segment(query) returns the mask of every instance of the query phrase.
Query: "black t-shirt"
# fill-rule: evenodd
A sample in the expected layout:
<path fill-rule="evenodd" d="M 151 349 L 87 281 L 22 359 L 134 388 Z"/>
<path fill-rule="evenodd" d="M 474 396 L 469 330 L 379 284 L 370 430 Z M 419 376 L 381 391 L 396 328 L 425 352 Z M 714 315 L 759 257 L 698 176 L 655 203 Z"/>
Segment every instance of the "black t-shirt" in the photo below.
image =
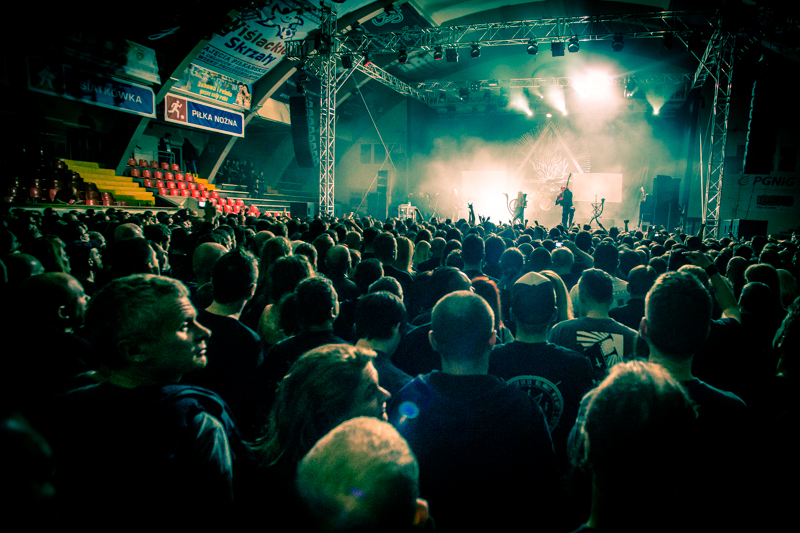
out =
<path fill-rule="evenodd" d="M 556 452 L 563 465 L 566 465 L 567 453 L 567 437 L 576 420 L 581 399 L 593 387 L 593 372 L 587 357 L 579 353 L 551 343 L 526 343 L 516 341 L 493 348 L 490 359 L 489 373 L 500 378 L 509 384 L 516 386 L 536 400 L 544 414 L 551 432 Z"/>

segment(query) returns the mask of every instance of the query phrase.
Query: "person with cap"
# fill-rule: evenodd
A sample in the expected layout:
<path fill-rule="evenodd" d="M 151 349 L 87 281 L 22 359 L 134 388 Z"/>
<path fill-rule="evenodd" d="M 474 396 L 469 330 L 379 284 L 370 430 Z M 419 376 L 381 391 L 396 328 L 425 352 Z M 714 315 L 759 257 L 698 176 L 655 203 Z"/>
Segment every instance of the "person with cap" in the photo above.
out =
<path fill-rule="evenodd" d="M 538 401 L 548 423 L 557 456 L 563 465 L 567 464 L 566 445 L 569 432 L 575 423 L 581 398 L 592 388 L 592 369 L 587 357 L 575 351 L 547 342 L 547 335 L 556 318 L 557 312 L 555 295 L 550 280 L 538 273 L 531 272 L 522 276 L 514 285 L 512 290 L 511 317 L 515 324 L 517 333 L 514 342 L 495 346 L 490 358 L 489 373 L 502 379 L 508 384 L 516 386 Z"/>

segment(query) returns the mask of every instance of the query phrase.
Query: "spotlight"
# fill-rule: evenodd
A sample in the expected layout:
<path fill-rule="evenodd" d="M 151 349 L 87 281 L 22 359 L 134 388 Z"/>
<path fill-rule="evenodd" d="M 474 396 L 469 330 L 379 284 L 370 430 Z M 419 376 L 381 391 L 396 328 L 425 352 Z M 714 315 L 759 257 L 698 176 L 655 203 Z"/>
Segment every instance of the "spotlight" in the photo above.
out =
<path fill-rule="evenodd" d="M 458 62 L 458 50 L 455 48 L 448 48 L 445 52 L 447 62 Z"/>
<path fill-rule="evenodd" d="M 355 21 L 351 26 L 351 32 L 358 33 L 363 33 L 365 32 L 364 28 L 361 25 L 359 21 Z"/>
<path fill-rule="evenodd" d="M 463 101 L 469 98 L 470 91 L 466 88 L 463 88 L 459 89 L 459 96 L 462 101 Z"/>
<path fill-rule="evenodd" d="M 441 60 L 443 57 L 442 46 L 435 46 L 434 49 L 434 60 Z"/>
<path fill-rule="evenodd" d="M 569 39 L 569 43 L 567 48 L 570 53 L 577 53 L 580 49 L 580 45 L 579 40 L 577 36 L 574 36 Z"/>
<path fill-rule="evenodd" d="M 474 44 L 471 46 L 471 50 L 470 55 L 472 59 L 480 57 L 481 53 L 480 51 L 480 47 L 478 44 Z"/>
<path fill-rule="evenodd" d="M 447 96 L 445 91 L 440 91 L 439 94 L 438 99 L 438 103 L 442 104 L 447 102 Z"/>
<path fill-rule="evenodd" d="M 407 50 L 406 48 L 401 48 L 398 55 L 398 59 L 399 63 L 404 64 L 408 61 L 408 57 Z"/>
<path fill-rule="evenodd" d="M 369 52 L 365 51 L 362 55 L 363 59 L 363 66 L 368 66 L 372 63 Z"/>
<path fill-rule="evenodd" d="M 552 114 L 551 113 L 547 113 L 546 116 L 548 118 L 552 118 Z"/>
<path fill-rule="evenodd" d="M 352 59 L 352 55 L 346 54 L 348 55 L 343 55 L 341 58 L 342 63 L 342 67 L 346 69 L 349 69 L 353 67 Z"/>
<path fill-rule="evenodd" d="M 565 55 L 564 50 L 565 46 L 563 42 L 551 42 L 551 49 L 552 57 L 559 57 Z"/>
<path fill-rule="evenodd" d="M 481 86 L 481 83 L 478 81 L 474 81 L 470 82 L 470 89 L 474 91 L 479 91 Z"/>
<path fill-rule="evenodd" d="M 672 50 L 674 42 L 674 34 L 670 33 L 669 34 L 665 34 L 663 39 L 663 43 L 664 48 L 668 50 Z"/>
<path fill-rule="evenodd" d="M 491 87 L 498 87 L 499 85 L 499 81 L 497 80 L 488 80 L 486 86 Z"/>
<path fill-rule="evenodd" d="M 624 47 L 623 35 L 622 33 L 618 33 L 614 35 L 612 46 L 612 50 L 616 52 L 622 51 Z"/>
<path fill-rule="evenodd" d="M 536 55 L 538 52 L 538 45 L 536 40 L 532 38 L 533 39 L 530 39 L 527 45 L 527 53 L 530 55 Z"/>

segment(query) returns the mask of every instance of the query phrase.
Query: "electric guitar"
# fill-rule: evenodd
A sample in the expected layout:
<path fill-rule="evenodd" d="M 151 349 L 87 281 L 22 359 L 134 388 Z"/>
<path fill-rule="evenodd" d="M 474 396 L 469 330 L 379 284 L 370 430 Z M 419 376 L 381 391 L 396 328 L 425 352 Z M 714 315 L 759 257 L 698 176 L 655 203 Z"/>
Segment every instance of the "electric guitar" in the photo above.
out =
<path fill-rule="evenodd" d="M 566 184 L 562 190 L 557 197 L 555 203 L 557 206 L 564 198 L 564 190 L 568 189 L 569 182 L 571 178 L 571 173 L 570 173 Z"/>

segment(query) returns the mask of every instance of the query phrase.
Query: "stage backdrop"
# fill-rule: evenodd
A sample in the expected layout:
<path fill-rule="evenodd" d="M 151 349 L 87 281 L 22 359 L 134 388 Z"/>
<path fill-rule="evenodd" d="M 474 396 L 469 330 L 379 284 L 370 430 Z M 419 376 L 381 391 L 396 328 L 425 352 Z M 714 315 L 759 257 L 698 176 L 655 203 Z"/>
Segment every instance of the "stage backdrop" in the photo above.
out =
<path fill-rule="evenodd" d="M 604 198 L 607 203 L 612 202 L 618 203 L 622 201 L 622 190 L 623 174 L 597 173 L 573 173 L 570 182 L 570 189 L 573 193 L 573 202 L 589 202 L 593 203 L 598 202 Z M 628 191 L 628 194 L 640 195 L 638 191 Z"/>

